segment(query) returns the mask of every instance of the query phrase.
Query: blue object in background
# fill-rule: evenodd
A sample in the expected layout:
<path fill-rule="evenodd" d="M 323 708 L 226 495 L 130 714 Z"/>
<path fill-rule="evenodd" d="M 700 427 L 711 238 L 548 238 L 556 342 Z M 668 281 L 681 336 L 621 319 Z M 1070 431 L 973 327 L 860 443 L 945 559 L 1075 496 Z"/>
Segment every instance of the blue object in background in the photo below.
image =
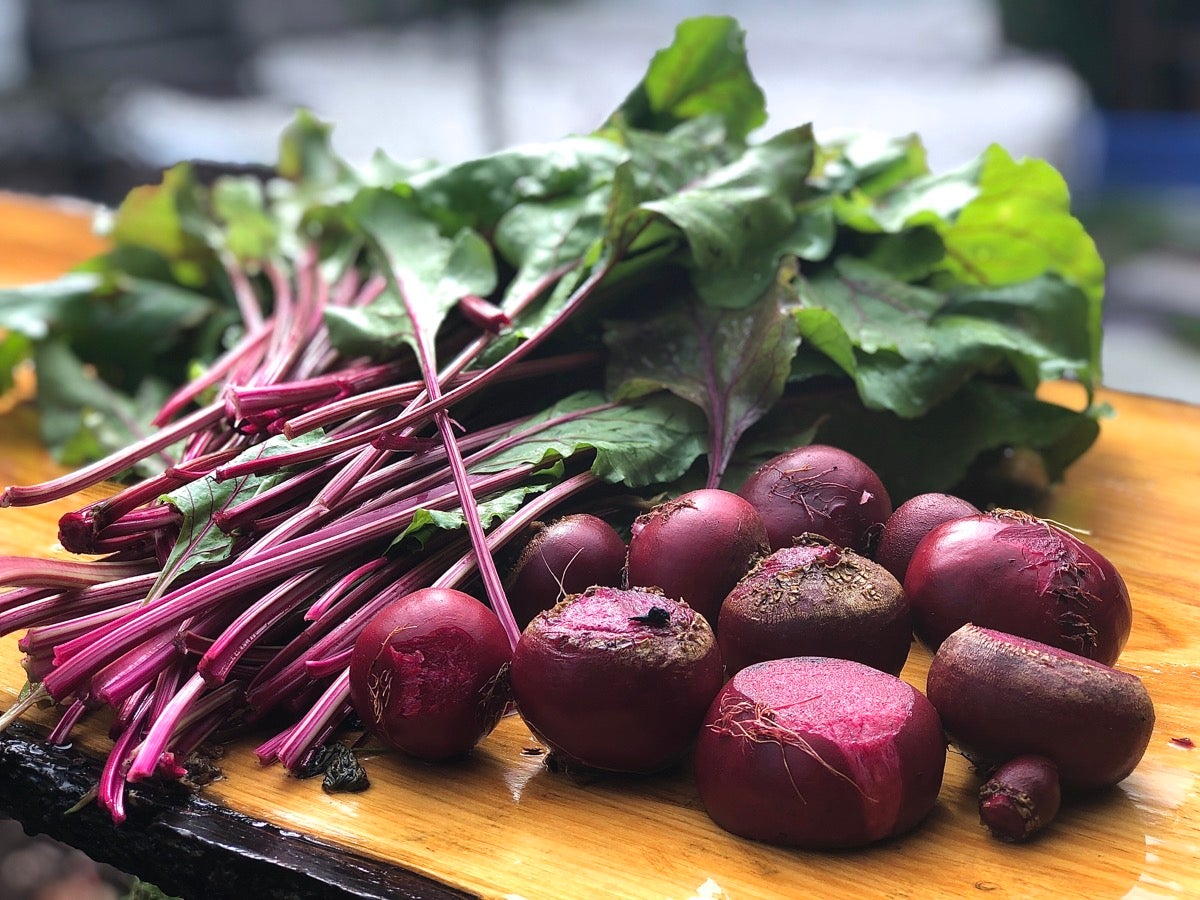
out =
<path fill-rule="evenodd" d="M 1161 112 L 1121 112 L 1110 111 L 1099 114 L 1099 123 L 1103 162 L 1101 180 L 1105 186 L 1123 188 L 1168 188 L 1174 186 L 1200 187 L 1200 114 Z"/>

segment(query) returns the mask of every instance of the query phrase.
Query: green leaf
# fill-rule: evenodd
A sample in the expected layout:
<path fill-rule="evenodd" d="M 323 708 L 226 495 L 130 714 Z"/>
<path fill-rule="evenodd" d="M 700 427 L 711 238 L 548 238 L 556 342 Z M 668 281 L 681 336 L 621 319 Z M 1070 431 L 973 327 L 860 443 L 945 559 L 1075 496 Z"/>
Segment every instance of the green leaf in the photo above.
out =
<path fill-rule="evenodd" d="M 552 480 L 543 477 L 492 496 L 478 500 L 476 505 L 482 526 L 486 529 L 509 518 L 521 508 L 528 497 L 545 491 L 551 486 Z M 396 546 L 406 541 L 414 541 L 423 547 L 434 534 L 441 531 L 452 531 L 465 527 L 465 517 L 460 506 L 449 510 L 438 510 L 418 509 L 411 522 L 395 539 L 392 546 Z"/>
<path fill-rule="evenodd" d="M 116 243 L 151 249 L 171 263 L 174 276 L 184 283 L 195 285 L 205 281 L 205 267 L 215 264 L 207 236 L 207 228 L 203 211 L 205 202 L 204 191 L 196 179 L 190 165 L 181 163 L 164 171 L 160 184 L 135 187 L 126 196 L 114 214 L 111 226 L 111 237 Z"/>
<path fill-rule="evenodd" d="M 262 181 L 249 176 L 219 178 L 213 186 L 212 195 L 213 210 L 221 226 L 218 232 L 218 238 L 238 260 L 244 262 L 264 259 L 275 251 L 279 238 L 280 223 L 266 210 Z"/>
<path fill-rule="evenodd" d="M 181 530 L 162 568 L 162 573 L 151 593 L 156 594 L 182 575 L 198 567 L 220 563 L 232 555 L 237 535 L 223 532 L 211 518 L 214 513 L 232 508 L 283 481 L 288 475 L 287 470 L 263 475 L 254 475 L 220 481 L 210 475 L 184 485 L 163 495 L 160 499 L 180 512 L 183 518 Z M 282 436 L 274 436 L 242 452 L 233 462 L 269 457 L 321 443 L 325 438 L 324 433 L 318 429 L 290 440 Z"/>
<path fill-rule="evenodd" d="M 598 392 L 586 391 L 572 394 L 531 418 L 511 433 L 513 445 L 471 468 L 472 473 L 498 472 L 523 464 L 542 466 L 552 465 L 580 453 L 595 453 L 591 471 L 601 479 L 635 488 L 671 482 L 680 477 L 704 451 L 704 423 L 698 409 L 668 394 L 658 394 L 613 406 Z"/>
<path fill-rule="evenodd" d="M 750 72 L 745 47 L 745 33 L 732 17 L 707 16 L 684 20 L 677 27 L 673 43 L 655 54 L 644 77 L 609 121 L 620 120 L 632 127 L 650 131 L 668 131 L 683 121 L 705 115 L 717 114 L 724 122 L 732 140 L 741 140 L 766 121 L 765 98 Z"/>
<path fill-rule="evenodd" d="M 608 387 L 617 399 L 637 398 L 657 390 L 667 390 L 701 409 L 708 424 L 709 486 L 717 486 L 741 435 L 780 399 L 799 340 L 794 319 L 781 307 L 782 283 L 765 292 L 755 305 L 739 310 L 709 307 L 685 295 L 653 318 L 609 323 L 604 338 L 610 352 Z"/>

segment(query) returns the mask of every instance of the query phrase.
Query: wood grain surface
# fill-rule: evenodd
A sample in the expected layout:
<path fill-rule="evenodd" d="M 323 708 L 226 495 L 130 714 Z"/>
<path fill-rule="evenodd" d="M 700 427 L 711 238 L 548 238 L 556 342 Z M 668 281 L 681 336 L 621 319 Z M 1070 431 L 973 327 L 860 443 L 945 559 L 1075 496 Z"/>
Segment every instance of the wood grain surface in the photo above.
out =
<path fill-rule="evenodd" d="M 546 770 L 527 729 L 512 716 L 464 763 L 433 768 L 380 752 L 363 757 L 374 786 L 360 795 L 325 795 L 316 784 L 258 765 L 251 751 L 258 734 L 231 745 L 223 762 L 225 778 L 202 789 L 207 800 L 488 898 L 630 898 L 915 897 L 1200 897 L 1200 750 L 1185 749 L 1176 739 L 1200 736 L 1200 408 L 1107 391 L 1115 415 L 1104 422 L 1101 438 L 1055 491 L 1047 515 L 1090 534 L 1087 540 L 1115 563 L 1128 582 L 1135 609 L 1133 634 L 1118 666 L 1143 678 L 1157 707 L 1157 725 L 1144 761 L 1124 783 L 1100 796 L 1068 806 L 1042 838 L 1020 847 L 996 842 L 979 826 L 974 799 L 978 781 L 962 758 L 951 753 L 938 805 L 923 826 L 897 840 L 855 852 L 815 853 L 785 850 L 741 840 L 722 832 L 705 816 L 686 768 L 659 777 L 577 780 Z M 96 249 L 85 222 L 74 214 L 42 208 L 31 218 L 27 201 L 0 198 L 0 283 L 47 277 Z M 0 418 L 0 483 L 29 483 L 57 471 L 35 438 L 33 414 L 22 405 Z M 85 501 L 78 497 L 36 508 L 0 510 L 0 553 L 54 555 L 56 517 Z M 23 679 L 14 638 L 0 642 L 0 703 L 10 703 Z M 916 647 L 902 677 L 923 689 L 929 655 Z M 12 235 L 51 264 L 43 269 L 14 261 Z M 101 753 L 107 746 L 101 726 L 84 727 L 79 745 Z M 1046 394 L 1077 403 L 1076 388 L 1054 384 Z M 49 722 L 48 713 L 36 713 L 31 722 Z M 18 217 L 42 230 L 13 225 Z"/>

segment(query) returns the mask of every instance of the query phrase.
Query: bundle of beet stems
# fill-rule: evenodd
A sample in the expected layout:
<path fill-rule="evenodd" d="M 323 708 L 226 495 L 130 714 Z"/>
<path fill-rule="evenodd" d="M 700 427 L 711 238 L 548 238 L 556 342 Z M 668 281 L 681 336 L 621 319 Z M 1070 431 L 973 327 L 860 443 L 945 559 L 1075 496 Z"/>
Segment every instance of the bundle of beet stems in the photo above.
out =
<path fill-rule="evenodd" d="M 572 508 L 729 483 L 773 455 L 820 437 L 866 458 L 899 502 L 917 492 L 950 489 L 980 460 L 1014 446 L 1037 452 L 1053 479 L 1095 440 L 1102 266 L 1090 239 L 1070 213 L 1065 183 L 1045 162 L 1015 160 L 995 146 L 955 172 L 933 175 L 916 138 L 849 137 L 818 146 L 808 125 L 750 141 L 767 116 L 735 21 L 712 16 L 685 21 L 623 104 L 597 132 L 447 166 L 402 165 L 382 157 L 355 171 L 331 151 L 328 128 L 302 113 L 282 137 L 278 176 L 265 184 L 241 175 L 202 185 L 185 165 L 166 171 L 161 185 L 135 189 L 113 216 L 114 250 L 48 286 L 0 293 L 0 361 L 34 360 L 43 422 L 53 416 L 61 441 L 66 401 L 109 404 L 118 382 L 89 389 L 87 371 L 130 378 L 151 345 L 202 364 L 133 441 L 55 481 L 5 490 L 0 506 L 40 504 L 120 476 L 119 490 L 60 519 L 60 544 L 85 560 L 0 559 L 0 633 L 18 633 L 30 684 L 0 729 L 38 703 L 61 710 L 49 740 L 64 743 L 83 716 L 107 708 L 112 741 L 96 796 L 119 822 L 127 782 L 183 775 L 190 753 L 227 726 L 276 729 L 257 754 L 297 772 L 352 721 L 347 662 L 359 631 L 389 601 L 423 587 L 467 586 L 496 613 L 513 645 L 519 637 L 495 554 L 533 523 Z M 1090 392 L 1081 412 L 1037 400 L 1039 380 L 1075 376 Z M 184 340 L 233 317 L 220 350 L 201 352 Z M 84 410 L 66 430 L 69 443 L 99 444 Z"/>

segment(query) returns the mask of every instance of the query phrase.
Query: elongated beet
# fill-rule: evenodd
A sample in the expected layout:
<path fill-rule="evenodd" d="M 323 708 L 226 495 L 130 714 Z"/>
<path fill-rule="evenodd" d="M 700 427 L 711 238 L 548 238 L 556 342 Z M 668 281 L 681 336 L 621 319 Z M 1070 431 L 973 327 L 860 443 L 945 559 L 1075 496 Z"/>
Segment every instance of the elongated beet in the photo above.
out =
<path fill-rule="evenodd" d="M 910 559 L 920 541 L 935 527 L 949 521 L 980 514 L 980 510 L 968 501 L 946 493 L 927 493 L 914 496 L 897 507 L 885 523 L 874 559 L 882 565 L 899 581 L 903 583 Z"/>
<path fill-rule="evenodd" d="M 678 762 L 691 744 L 711 700 L 721 688 L 723 672 L 717 645 L 708 621 L 691 608 L 654 591 L 595 586 L 536 616 L 525 630 L 514 651 L 511 685 L 518 710 L 532 732 L 567 767 L 649 774 Z"/>
<path fill-rule="evenodd" d="M 1132 627 L 1132 610 L 1128 591 L 1118 571 L 1100 553 L 1057 525 L 1022 512 L 999 510 L 946 522 L 932 529 L 915 549 L 903 583 L 912 606 L 915 635 L 932 650 L 957 628 L 969 623 L 1048 644 L 1110 665 L 1117 661 Z"/>
<path fill-rule="evenodd" d="M 405 595 L 384 608 L 362 629 L 354 645 L 349 672 L 351 699 L 357 712 L 375 736 L 387 745 L 421 759 L 436 761 L 462 756 L 495 727 L 509 699 L 507 674 L 511 653 L 507 638 L 495 614 L 472 596 L 452 589 L 426 588 Z"/>
<path fill-rule="evenodd" d="M 751 504 L 737 494 L 717 489 L 702 489 L 689 492 L 659 505 L 635 521 L 629 543 L 627 565 L 628 586 L 657 588 L 669 597 L 683 601 L 706 617 L 711 625 L 716 626 L 722 601 L 737 582 L 749 569 L 755 556 L 769 552 L 768 534 L 761 517 Z"/>
<path fill-rule="evenodd" d="M 1017 756 L 1037 753 L 1057 765 L 1063 792 L 1079 793 L 1108 787 L 1126 778 L 1139 763 L 1148 745 L 1155 720 L 1154 704 L 1139 678 L 1089 659 L 1048 645 L 968 624 L 943 641 L 929 667 L 927 691 L 953 743 L 978 767 L 986 771 Z"/>
<path fill-rule="evenodd" d="M 580 513 L 566 516 L 547 525 L 539 525 L 511 572 L 505 586 L 508 599 L 518 626 L 523 629 L 536 614 L 552 607 L 567 596 L 581 592 L 593 585 L 619 586 L 625 562 L 626 545 L 615 529 L 605 521 L 593 515 Z"/>
<path fill-rule="evenodd" d="M 981 786 L 979 798 L 980 820 L 997 839 L 1008 842 L 1023 842 L 1048 825 L 1056 816 L 1061 804 L 1061 791 L 1057 766 L 1049 759 L 1035 755 L 1024 755 L 1005 763 Z"/>
<path fill-rule="evenodd" d="M 879 841 L 912 828 L 933 809 L 942 781 L 947 749 L 936 710 L 922 694 L 899 678 L 852 661 L 823 658 L 791 658 L 760 663 L 741 670 L 728 682 L 707 713 L 695 750 L 695 779 L 707 812 L 720 827 L 740 836 L 782 845 L 811 848 L 849 848 Z"/>
<path fill-rule="evenodd" d="M 727 673 L 733 673 L 755 662 L 795 656 L 826 656 L 852 660 L 898 675 L 906 662 L 912 642 L 912 623 L 908 604 L 898 581 L 883 567 L 849 549 L 840 548 L 820 536 L 805 535 L 794 546 L 781 548 L 763 559 L 735 586 L 722 605 L 716 634 Z"/>
<path fill-rule="evenodd" d="M 892 505 L 886 488 L 873 470 L 859 458 L 841 449 L 826 445 L 808 445 L 786 452 L 766 462 L 747 478 L 738 492 L 757 508 L 766 525 L 772 550 L 788 545 L 803 533 L 821 534 L 837 544 L 871 556 L 880 533 L 892 512 Z"/>

